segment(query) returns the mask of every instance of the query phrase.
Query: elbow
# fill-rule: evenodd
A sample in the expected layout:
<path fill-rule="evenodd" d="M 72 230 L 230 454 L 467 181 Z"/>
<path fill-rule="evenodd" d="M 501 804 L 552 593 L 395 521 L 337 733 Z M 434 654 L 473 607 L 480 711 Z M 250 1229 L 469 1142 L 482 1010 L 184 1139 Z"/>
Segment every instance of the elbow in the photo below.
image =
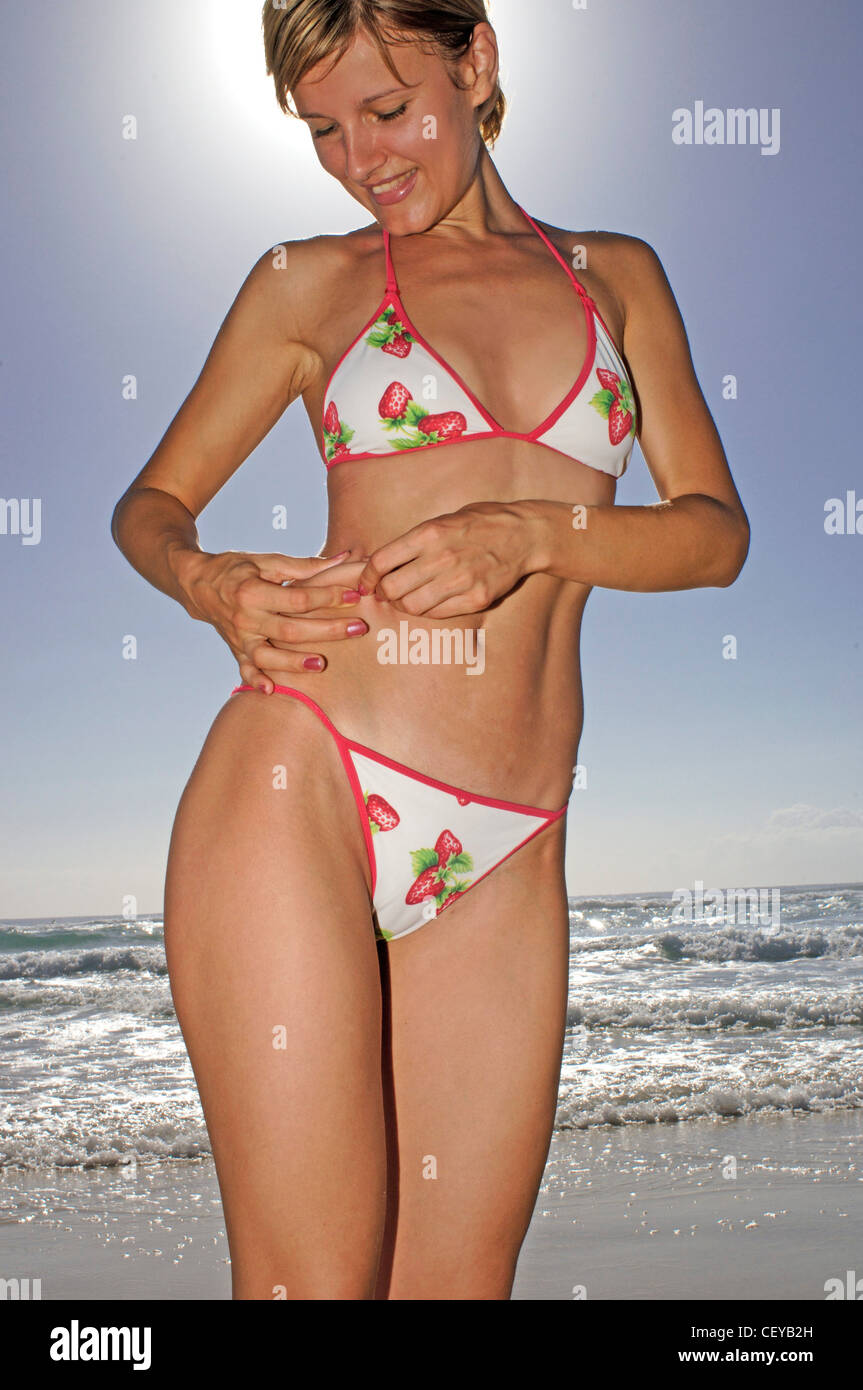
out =
<path fill-rule="evenodd" d="M 117 547 L 125 554 L 123 536 L 125 517 L 128 505 L 136 490 L 134 483 L 129 486 L 116 503 L 111 516 L 110 527 L 110 533 Z"/>
<path fill-rule="evenodd" d="M 122 497 L 118 500 L 113 510 L 110 523 L 110 534 L 115 544 L 121 549 L 119 527 L 124 503 L 128 493 L 124 493 Z"/>
<path fill-rule="evenodd" d="M 750 530 L 747 518 L 742 514 L 735 518 L 734 525 L 726 541 L 722 544 L 716 557 L 718 568 L 711 582 L 713 586 L 726 588 L 731 586 L 740 575 L 748 555 L 750 540 Z"/>

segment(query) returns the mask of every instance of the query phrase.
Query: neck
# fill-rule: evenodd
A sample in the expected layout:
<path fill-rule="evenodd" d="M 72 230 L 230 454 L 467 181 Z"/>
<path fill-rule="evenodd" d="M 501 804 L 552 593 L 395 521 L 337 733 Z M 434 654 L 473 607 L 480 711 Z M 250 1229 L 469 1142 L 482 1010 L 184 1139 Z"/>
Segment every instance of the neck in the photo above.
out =
<path fill-rule="evenodd" d="M 491 235 L 523 230 L 526 224 L 518 205 L 508 192 L 485 144 L 481 143 L 473 173 L 469 182 L 452 207 L 435 222 L 415 235 L 482 241 Z"/>

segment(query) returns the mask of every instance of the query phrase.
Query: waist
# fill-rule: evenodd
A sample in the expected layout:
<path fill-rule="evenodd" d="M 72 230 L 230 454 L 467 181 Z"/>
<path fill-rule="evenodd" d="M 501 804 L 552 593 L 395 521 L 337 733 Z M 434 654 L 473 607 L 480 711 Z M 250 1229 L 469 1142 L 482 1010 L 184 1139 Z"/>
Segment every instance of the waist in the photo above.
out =
<path fill-rule="evenodd" d="M 485 783 L 496 793 L 534 804 L 549 804 L 568 793 L 582 725 L 582 696 L 578 652 L 580 618 L 586 594 L 554 592 L 559 582 L 533 575 L 520 590 L 486 612 L 445 620 L 410 617 L 391 604 L 366 597 L 350 611 L 368 624 L 364 636 L 307 648 L 327 656 L 328 667 L 320 673 L 265 671 L 275 684 L 295 688 L 317 701 L 342 734 L 453 784 Z"/>

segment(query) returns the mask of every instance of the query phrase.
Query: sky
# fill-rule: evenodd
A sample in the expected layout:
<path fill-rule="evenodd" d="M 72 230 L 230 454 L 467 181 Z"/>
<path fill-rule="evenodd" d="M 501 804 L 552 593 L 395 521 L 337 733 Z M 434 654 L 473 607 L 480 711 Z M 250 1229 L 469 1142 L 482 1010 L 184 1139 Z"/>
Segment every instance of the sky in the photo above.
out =
<path fill-rule="evenodd" d="M 666 595 L 594 590 L 586 610 L 582 643 L 586 715 L 580 757 L 588 787 L 572 794 L 566 878 L 571 895 L 852 881 L 863 878 L 860 615 L 863 489 L 856 421 L 860 377 L 861 205 L 856 125 L 863 12 L 850 0 L 814 6 L 806 0 L 492 0 L 510 111 L 493 157 L 513 198 L 542 220 L 575 230 L 605 229 L 643 238 L 659 254 L 683 315 L 696 369 L 752 526 L 751 554 L 735 585 Z M 216 635 L 138 577 L 113 544 L 108 527 L 114 503 L 152 452 L 197 375 L 225 313 L 252 264 L 274 243 L 363 226 L 369 217 L 317 164 L 306 128 L 280 113 L 263 62 L 258 0 L 149 0 L 145 6 L 77 0 L 74 6 L 11 6 L 4 15 L 3 173 L 9 199 L 3 237 L 0 496 L 17 504 L 0 510 L 2 797 L 0 808 L 0 918 L 160 911 L 171 819 L 210 724 L 237 679 L 232 656 Z M 315 554 L 324 536 L 325 479 L 308 420 L 297 400 L 198 520 L 204 548 Z M 701 110 L 742 107 L 763 112 L 757 144 L 680 141 Z M 638 444 L 616 498 L 633 506 L 657 500 Z M 824 507 L 861 497 L 861 534 L 827 534 Z M 272 508 L 288 507 L 288 531 L 272 534 Z M 134 374 L 138 398 L 124 400 L 123 379 Z M 136 637 L 137 659 L 122 656 L 128 635 Z M 122 139 L 130 115 L 138 138 Z"/>

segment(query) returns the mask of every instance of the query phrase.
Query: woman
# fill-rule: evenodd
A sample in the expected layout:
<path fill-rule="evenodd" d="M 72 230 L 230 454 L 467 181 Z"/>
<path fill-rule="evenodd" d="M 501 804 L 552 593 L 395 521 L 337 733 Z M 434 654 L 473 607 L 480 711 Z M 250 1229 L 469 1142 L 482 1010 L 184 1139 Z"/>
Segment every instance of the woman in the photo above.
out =
<path fill-rule="evenodd" d="M 143 576 L 221 633 L 243 677 L 215 721 L 177 809 L 165 891 L 166 944 L 175 1004 L 198 1082 L 224 1202 L 236 1299 L 507 1299 L 541 1179 L 555 1115 L 567 996 L 568 920 L 563 865 L 565 812 L 583 719 L 577 643 L 590 587 L 653 591 L 731 584 L 747 553 L 748 525 L 691 362 L 684 328 L 657 255 L 638 238 L 540 225 L 510 197 L 488 153 L 503 117 L 496 39 L 480 0 L 291 0 L 264 10 L 265 50 L 281 105 L 307 122 L 322 166 L 375 219 L 354 233 L 289 243 L 262 257 L 240 290 L 193 391 L 115 512 L 114 537 Z M 314 559 L 202 551 L 194 520 L 297 396 L 302 396 L 328 471 L 329 524 L 324 554 Z M 657 506 L 614 508 L 615 487 L 637 436 L 662 500 Z"/>

